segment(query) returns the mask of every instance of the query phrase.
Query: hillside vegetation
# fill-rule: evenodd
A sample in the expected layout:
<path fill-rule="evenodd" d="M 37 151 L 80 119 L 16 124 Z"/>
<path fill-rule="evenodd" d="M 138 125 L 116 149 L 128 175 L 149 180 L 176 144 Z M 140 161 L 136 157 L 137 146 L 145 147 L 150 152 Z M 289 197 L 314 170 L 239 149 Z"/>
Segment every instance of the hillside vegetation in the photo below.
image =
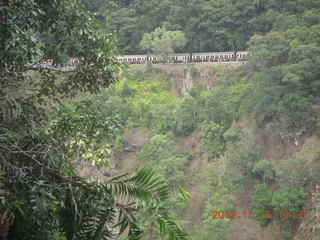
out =
<path fill-rule="evenodd" d="M 49 1 L 27 0 L 5 0 L 0 3 L 0 225 L 0 238 L 20 240 L 162 239 L 177 240 L 192 239 L 196 240 L 271 239 L 315 240 L 319 235 L 319 220 L 314 212 L 320 208 L 319 197 L 320 155 L 320 67 L 320 2 L 316 0 L 123 0 L 61 0 Z M 245 63 L 169 64 L 129 66 L 119 64 L 113 57 L 120 53 L 143 53 L 143 49 L 166 55 L 174 50 L 180 52 L 249 50 L 249 60 Z M 71 57 L 78 57 L 81 63 L 73 68 L 61 69 L 42 69 L 29 66 L 34 59 L 51 60 L 56 64 L 64 63 Z M 254 218 L 231 220 L 220 215 L 214 220 L 214 211 L 235 211 L 239 214 L 245 211 Z M 80 174 L 87 169 L 93 170 L 89 176 Z M 270 211 L 278 214 L 270 218 Z"/>
<path fill-rule="evenodd" d="M 236 226 L 235 220 L 222 219 L 216 220 L 211 219 L 213 210 L 231 211 L 240 207 L 239 212 L 249 208 L 254 209 L 260 227 L 253 222 L 249 226 L 255 235 L 260 234 L 269 226 L 276 224 L 277 220 L 267 219 L 261 215 L 261 211 L 297 211 L 306 207 L 305 202 L 310 184 L 318 180 L 319 169 L 318 149 L 307 145 L 292 151 L 292 155 L 286 155 L 285 151 L 298 140 L 303 142 L 306 136 L 312 135 L 311 130 L 298 134 L 289 128 L 283 128 L 281 119 L 275 118 L 262 121 L 257 113 L 252 107 L 252 101 L 257 101 L 254 96 L 257 87 L 256 74 L 250 70 L 252 68 L 251 63 L 237 67 L 213 66 L 200 67 L 196 64 L 194 67 L 176 66 L 176 69 L 183 68 L 194 73 L 198 71 L 209 71 L 212 76 L 213 87 L 206 89 L 198 83 L 187 91 L 183 97 L 177 97 L 172 94 L 175 85 L 169 72 L 160 68 L 145 67 L 145 70 L 132 70 L 122 78 L 120 82 L 110 87 L 98 95 L 88 96 L 96 105 L 102 107 L 108 116 L 118 116 L 122 131 L 118 133 L 116 140 L 111 147 L 113 163 L 118 171 L 132 171 L 138 166 L 148 166 L 156 169 L 171 184 L 173 192 L 177 191 L 176 184 L 183 185 L 192 195 L 190 204 L 183 203 L 180 198 L 172 197 L 172 214 L 183 219 L 182 224 L 186 226 L 194 239 L 232 239 Z M 290 220 L 281 223 L 281 230 L 266 234 L 262 239 L 281 239 L 292 238 L 297 231 L 300 221 L 291 216 Z M 155 231 L 149 223 L 145 223 L 146 239 L 155 238 Z M 147 137 L 146 144 L 140 143 L 131 136 L 133 131 Z M 276 141 L 269 147 L 263 138 L 269 135 Z M 136 153 L 136 157 L 131 157 L 128 147 Z M 278 145 L 282 146 L 273 153 L 271 148 Z M 252 121 L 247 120 L 252 116 L 256 116 Z M 239 201 L 244 201 L 245 205 L 239 205 Z M 194 213 L 190 208 L 197 208 Z M 304 119 L 300 122 L 304 127 Z M 304 115 L 304 108 L 300 114 Z M 130 168 L 124 164 L 131 164 Z"/>
<path fill-rule="evenodd" d="M 119 49 L 126 53 L 141 53 L 140 42 L 144 34 L 154 31 L 158 27 L 163 27 L 170 31 L 181 30 L 188 40 L 185 49 L 178 49 L 185 52 L 208 51 L 239 50 L 248 49 L 251 53 L 250 66 L 247 70 L 254 81 L 254 85 L 252 89 L 252 101 L 248 103 L 260 124 L 272 119 L 274 123 L 278 123 L 273 126 L 286 138 L 293 138 L 298 135 L 312 131 L 317 131 L 315 127 L 318 121 L 316 105 L 319 100 L 319 79 L 320 71 L 318 67 L 320 59 L 319 55 L 320 15 L 320 4 L 318 0 L 272 1 L 255 0 L 237 1 L 226 0 L 218 1 L 172 1 L 168 0 L 158 1 L 109 1 L 83 0 L 84 4 L 92 11 L 96 12 L 102 29 L 106 31 L 114 31 L 119 40 Z"/>

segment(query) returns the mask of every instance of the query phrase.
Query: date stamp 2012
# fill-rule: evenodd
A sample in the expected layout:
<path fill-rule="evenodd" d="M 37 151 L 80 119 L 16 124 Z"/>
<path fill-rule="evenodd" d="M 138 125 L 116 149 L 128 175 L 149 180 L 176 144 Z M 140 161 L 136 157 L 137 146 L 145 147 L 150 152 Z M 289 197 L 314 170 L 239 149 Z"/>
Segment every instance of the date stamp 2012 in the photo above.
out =
<path fill-rule="evenodd" d="M 288 210 L 277 211 L 265 210 L 256 211 L 252 209 L 248 210 L 244 210 L 240 211 L 232 210 L 229 211 L 219 210 L 212 211 L 212 219 L 228 219 L 232 220 L 239 219 L 253 219 L 259 217 L 271 220 L 271 219 L 275 219 L 284 220 L 295 218 L 294 219 L 300 220 L 308 217 L 308 211 L 306 210 L 286 211 Z"/>

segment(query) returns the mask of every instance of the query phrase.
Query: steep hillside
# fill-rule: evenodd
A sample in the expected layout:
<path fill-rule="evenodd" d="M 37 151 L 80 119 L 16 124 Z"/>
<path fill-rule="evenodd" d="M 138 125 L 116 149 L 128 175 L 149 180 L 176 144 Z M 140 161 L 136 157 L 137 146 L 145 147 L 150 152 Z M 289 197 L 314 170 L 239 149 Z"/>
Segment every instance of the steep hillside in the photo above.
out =
<path fill-rule="evenodd" d="M 262 124 L 257 121 L 254 112 L 248 108 L 253 84 L 246 72 L 246 65 L 229 64 L 189 65 L 176 65 L 164 64 L 151 67 L 143 65 L 133 66 L 123 81 L 110 92 L 107 101 L 111 104 L 118 93 L 131 105 L 127 105 L 124 126 L 122 147 L 111 161 L 112 167 L 96 171 L 91 169 L 86 175 L 101 176 L 106 179 L 120 173 L 131 172 L 141 166 L 149 166 L 155 168 L 169 181 L 183 185 L 192 194 L 189 205 L 182 204 L 173 199 L 176 205 L 172 210 L 177 216 L 183 219 L 182 223 L 193 237 L 198 240 L 227 239 L 257 239 L 262 240 L 281 239 L 292 239 L 317 240 L 319 216 L 315 215 L 318 208 L 316 186 L 319 182 L 320 164 L 320 139 L 312 134 L 302 134 L 290 139 L 286 138 L 279 132 L 275 130 L 276 124 L 271 120 Z M 239 219 L 211 219 L 215 210 L 236 210 Z M 259 215 L 261 210 L 273 210 L 272 220 L 264 219 Z M 307 209 L 308 217 L 295 220 L 295 211 Z M 293 215 L 290 219 L 279 219 L 279 210 L 288 211 Z M 254 217 L 245 219 L 242 213 L 254 209 Z M 272 195 L 265 206 L 261 196 L 269 192 Z M 119 101 L 113 111 L 117 112 L 117 108 L 124 110 Z M 139 92 L 135 85 L 144 86 L 144 92 Z M 153 234 L 148 228 L 146 239 Z M 296 194 L 297 198 L 291 198 L 291 194 Z M 263 190 L 258 193 L 259 187 Z"/>

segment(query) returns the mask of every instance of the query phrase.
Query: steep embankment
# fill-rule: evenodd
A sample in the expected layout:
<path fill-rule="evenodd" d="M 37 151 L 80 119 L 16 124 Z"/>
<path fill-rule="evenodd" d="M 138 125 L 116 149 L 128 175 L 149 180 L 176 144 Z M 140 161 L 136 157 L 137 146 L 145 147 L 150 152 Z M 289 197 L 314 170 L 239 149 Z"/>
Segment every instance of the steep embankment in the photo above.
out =
<path fill-rule="evenodd" d="M 79 168 L 83 176 L 104 179 L 126 172 L 131 172 L 148 162 L 148 158 L 142 161 L 139 156 L 143 147 L 149 144 L 151 139 L 158 134 L 166 134 L 172 138 L 172 144 L 184 150 L 189 154 L 187 167 L 182 171 L 185 176 L 183 185 L 192 195 L 190 204 L 177 213 L 185 222 L 184 226 L 189 230 L 195 240 L 233 239 L 254 240 L 289 239 L 318 240 L 319 230 L 319 217 L 316 212 L 319 207 L 319 198 L 316 186 L 320 186 L 318 168 L 314 167 L 320 164 L 320 141 L 318 137 L 305 134 L 287 141 L 275 130 L 272 121 L 257 125 L 254 114 L 245 108 L 244 94 L 252 85 L 241 71 L 233 71 L 235 66 L 243 63 L 215 63 L 213 64 L 178 65 L 162 64 L 156 65 L 151 69 L 144 65 L 135 65 L 129 70 L 134 74 L 138 75 L 142 73 L 152 81 L 161 81 L 162 77 L 170 80 L 172 86 L 165 91 L 171 92 L 176 98 L 186 102 L 175 110 L 173 116 L 170 112 L 178 102 L 166 109 L 158 103 L 152 107 L 152 102 L 155 98 L 133 89 L 130 94 L 130 104 L 138 106 L 136 121 L 133 114 L 128 120 L 123 133 L 125 141 L 122 152 L 111 161 L 112 167 L 98 170 L 88 166 Z M 250 219 L 241 218 L 228 221 L 220 219 L 211 219 L 213 210 L 220 210 L 235 209 L 237 213 L 253 208 L 253 198 L 256 186 L 264 184 L 270 191 L 274 192 L 282 186 L 291 185 L 292 179 L 302 177 L 298 185 L 303 186 L 306 193 L 304 200 L 304 209 L 310 209 L 308 213 L 309 217 L 298 221 L 280 220 L 274 219 L 264 227 L 256 218 Z M 211 123 L 215 121 L 224 126 L 223 133 L 216 135 L 220 125 L 214 125 L 210 130 L 213 134 L 209 140 L 209 146 L 202 141 L 205 137 L 202 130 L 205 119 L 209 119 Z M 303 174 L 286 178 L 280 174 L 290 176 L 296 169 L 290 165 L 284 165 L 279 173 L 280 164 L 286 164 L 293 159 Z M 181 124 L 180 118 L 186 121 L 193 117 L 192 127 Z M 135 94 L 144 94 L 142 104 L 136 100 Z M 203 90 L 190 91 L 199 84 L 203 86 Z M 157 85 L 146 89 L 152 93 L 157 91 Z M 259 174 L 264 174 L 267 180 L 263 181 Z M 124 91 L 122 86 L 121 93 L 130 91 L 130 87 Z M 166 101 L 167 105 L 171 100 L 163 96 Z M 191 111 L 190 115 L 184 116 L 186 111 Z M 156 156 L 157 161 L 162 161 L 161 157 Z M 259 162 L 264 164 L 259 170 Z M 268 176 L 266 167 L 270 170 Z M 170 164 L 170 162 L 165 162 L 161 164 Z M 278 180 L 278 175 L 283 179 Z"/>
<path fill-rule="evenodd" d="M 242 150 L 249 150 L 258 147 L 260 157 L 270 161 L 274 167 L 283 160 L 292 159 L 300 159 L 304 168 L 307 169 L 309 165 L 315 165 L 320 162 L 320 142 L 318 137 L 303 135 L 290 141 L 283 140 L 280 133 L 273 130 L 268 123 L 263 125 L 258 126 L 253 119 L 253 114 L 247 113 L 233 123 L 231 127 L 241 129 L 242 135 L 240 146 Z M 300 221 L 293 226 L 290 226 L 295 234 L 288 233 L 288 222 L 282 221 L 274 221 L 265 227 L 261 227 L 256 220 L 248 219 L 240 219 L 232 220 L 231 229 L 229 230 L 228 239 L 232 240 L 240 237 L 240 239 L 257 239 L 261 240 L 280 239 L 291 239 L 294 235 L 294 239 L 316 240 L 319 232 L 319 217 L 316 212 L 319 210 L 319 199 L 317 187 L 320 183 L 310 182 L 304 187 L 307 192 L 304 208 L 309 210 L 309 217 Z M 197 147 L 200 143 L 199 128 L 186 137 L 176 137 L 176 144 L 188 151 L 192 156 L 187 172 L 187 179 L 185 186 L 193 195 L 190 205 L 185 210 L 183 216 L 188 223 L 190 229 L 195 224 L 202 224 L 206 201 L 211 193 L 203 191 L 201 179 L 197 177 L 197 173 L 204 172 L 205 156 L 197 151 Z M 224 68 L 235 66 L 231 64 L 224 65 L 218 66 L 193 66 L 159 65 L 155 67 L 168 74 L 175 87 L 172 91 L 174 92 L 176 96 L 183 97 L 186 91 L 197 84 L 201 84 L 208 90 L 215 87 L 215 83 L 224 73 Z M 234 207 L 239 212 L 252 207 L 252 196 L 254 189 L 254 182 L 246 185 L 243 193 L 239 194 L 235 194 L 236 199 Z M 215 72 L 216 67 L 220 68 L 220 71 Z"/>
<path fill-rule="evenodd" d="M 214 85 L 215 80 L 219 78 L 223 74 L 224 70 L 244 64 L 243 62 L 216 62 L 214 63 L 204 63 L 182 64 L 154 64 L 151 68 L 155 71 L 159 71 L 167 74 L 169 78 L 174 85 L 172 92 L 178 97 L 183 97 L 187 90 L 189 90 L 198 83 L 205 87 L 206 90 L 211 89 Z M 146 65 L 133 65 L 129 70 L 134 72 L 137 71 L 143 72 L 149 69 Z M 218 69 L 221 71 L 214 71 Z"/>

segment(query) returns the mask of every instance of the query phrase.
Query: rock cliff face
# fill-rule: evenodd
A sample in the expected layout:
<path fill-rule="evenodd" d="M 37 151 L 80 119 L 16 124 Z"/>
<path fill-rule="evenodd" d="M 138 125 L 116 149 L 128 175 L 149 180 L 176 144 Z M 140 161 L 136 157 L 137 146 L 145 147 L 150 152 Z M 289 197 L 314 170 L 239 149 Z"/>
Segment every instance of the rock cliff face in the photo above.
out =
<path fill-rule="evenodd" d="M 177 91 L 180 97 L 184 96 L 188 89 L 190 89 L 195 85 L 195 81 L 196 79 L 199 80 L 199 74 L 190 70 L 184 68 L 182 72 L 177 71 L 170 74 L 171 81 L 175 83 Z"/>
<path fill-rule="evenodd" d="M 153 70 L 163 72 L 167 74 L 174 85 L 172 90 L 175 95 L 179 97 L 183 97 L 187 91 L 197 84 L 201 84 L 203 86 L 207 89 L 209 89 L 213 87 L 216 80 L 218 79 L 219 75 L 222 75 L 226 69 L 234 66 L 235 65 L 239 65 L 243 63 L 212 63 L 210 64 L 175 64 L 177 65 L 169 64 L 158 64 L 153 66 Z"/>

